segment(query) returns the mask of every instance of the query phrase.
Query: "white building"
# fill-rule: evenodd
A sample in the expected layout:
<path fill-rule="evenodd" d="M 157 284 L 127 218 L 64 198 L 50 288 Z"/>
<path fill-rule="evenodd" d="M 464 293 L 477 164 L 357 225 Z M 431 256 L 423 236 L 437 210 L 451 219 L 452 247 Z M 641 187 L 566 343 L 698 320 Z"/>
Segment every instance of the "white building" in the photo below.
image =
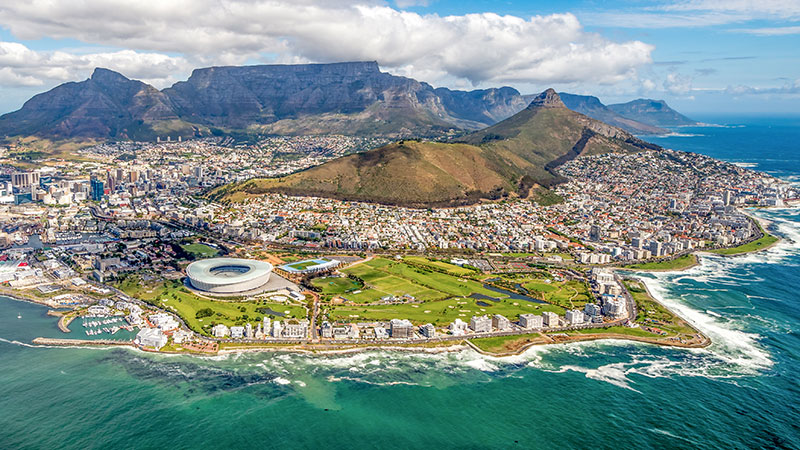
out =
<path fill-rule="evenodd" d="M 593 280 L 600 284 L 605 284 L 614 283 L 615 281 L 613 273 L 610 270 L 602 268 L 594 268 L 591 275 Z"/>
<path fill-rule="evenodd" d="M 492 332 L 492 319 L 487 315 L 483 316 L 474 316 L 471 318 L 469 327 L 476 333 Z"/>
<path fill-rule="evenodd" d="M 414 338 L 414 329 L 413 325 L 409 320 L 405 319 L 392 319 L 390 322 L 390 332 L 392 338 L 409 339 Z"/>
<path fill-rule="evenodd" d="M 511 329 L 511 321 L 505 317 L 499 314 L 492 315 L 492 326 L 498 331 L 506 331 Z"/>
<path fill-rule="evenodd" d="M 235 339 L 244 337 L 244 334 L 245 328 L 241 326 L 232 326 L 234 327 L 230 327 L 231 337 Z"/>
<path fill-rule="evenodd" d="M 543 327 L 543 318 L 541 315 L 537 315 L 529 313 L 525 314 L 520 314 L 520 326 L 527 329 L 539 329 Z"/>
<path fill-rule="evenodd" d="M 624 298 L 617 296 L 603 295 L 603 314 L 609 316 L 613 317 L 618 318 L 624 317 L 627 313 L 626 303 Z"/>
<path fill-rule="evenodd" d="M 158 350 L 167 344 L 167 337 L 159 328 L 144 328 L 140 330 L 135 339 L 135 343 L 144 347 L 150 347 Z"/>
<path fill-rule="evenodd" d="M 212 329 L 212 335 L 218 338 L 224 338 L 230 335 L 230 330 L 226 325 L 222 324 L 217 324 L 219 325 L 215 325 Z"/>
<path fill-rule="evenodd" d="M 429 323 L 424 325 L 423 325 L 419 328 L 420 334 L 427 338 L 432 338 L 436 336 L 436 331 L 434 325 L 433 325 Z"/>
<path fill-rule="evenodd" d="M 543 312 L 542 316 L 543 318 L 543 325 L 549 327 L 559 327 L 559 317 L 556 313 L 550 312 Z"/>
<path fill-rule="evenodd" d="M 565 318 L 568 325 L 579 325 L 584 323 L 584 312 L 580 310 L 576 309 L 574 310 L 570 310 L 566 311 Z"/>
<path fill-rule="evenodd" d="M 305 338 L 307 335 L 309 325 L 309 321 L 304 319 L 296 322 L 298 323 L 292 323 L 288 321 L 284 321 L 281 333 L 281 337 L 288 338 Z"/>
<path fill-rule="evenodd" d="M 465 334 L 468 328 L 468 324 L 457 317 L 454 322 L 449 325 L 449 329 L 452 335 L 459 336 Z"/>
<path fill-rule="evenodd" d="M 148 317 L 150 322 L 154 325 L 160 329 L 165 331 L 179 328 L 179 324 L 172 315 L 165 313 L 156 313 L 158 314 L 153 314 Z"/>

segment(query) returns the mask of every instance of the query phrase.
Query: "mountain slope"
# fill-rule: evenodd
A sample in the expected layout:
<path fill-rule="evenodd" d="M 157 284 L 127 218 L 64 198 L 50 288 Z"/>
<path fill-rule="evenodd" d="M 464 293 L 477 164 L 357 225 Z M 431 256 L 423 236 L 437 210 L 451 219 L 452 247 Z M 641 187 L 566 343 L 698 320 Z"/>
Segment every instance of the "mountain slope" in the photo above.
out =
<path fill-rule="evenodd" d="M 627 103 L 607 105 L 609 109 L 627 118 L 651 125 L 661 127 L 695 125 L 699 123 L 679 113 L 667 105 L 664 100 L 638 99 Z"/>
<path fill-rule="evenodd" d="M 341 158 L 282 178 L 251 180 L 217 189 L 210 194 L 211 198 L 221 201 L 236 201 L 270 192 L 277 192 L 293 195 L 309 195 L 416 207 L 449 206 L 475 203 L 483 199 L 497 199 L 510 196 L 527 196 L 532 188 L 562 181 L 554 168 L 579 155 L 612 152 L 636 151 L 658 147 L 640 140 L 626 132 L 567 109 L 551 88 L 536 97 L 525 110 L 489 128 L 470 134 L 458 143 L 440 143 L 405 141 Z"/>
<path fill-rule="evenodd" d="M 88 80 L 63 84 L 47 92 L 35 96 L 26 102 L 20 110 L 0 117 L 0 136 L 13 135 L 36 135 L 55 138 L 68 138 L 77 137 L 88 138 L 99 137 L 117 139 L 152 139 L 155 135 L 155 129 L 167 125 L 191 134 L 193 127 L 180 121 L 173 109 L 170 100 L 158 90 L 142 82 L 131 80 L 113 71 L 97 68 Z"/>
<path fill-rule="evenodd" d="M 597 97 L 571 94 L 567 93 L 558 93 L 567 108 L 608 124 L 618 127 L 635 134 L 640 134 L 651 135 L 668 133 L 669 131 L 665 129 L 625 117 L 613 111 L 601 102 Z"/>

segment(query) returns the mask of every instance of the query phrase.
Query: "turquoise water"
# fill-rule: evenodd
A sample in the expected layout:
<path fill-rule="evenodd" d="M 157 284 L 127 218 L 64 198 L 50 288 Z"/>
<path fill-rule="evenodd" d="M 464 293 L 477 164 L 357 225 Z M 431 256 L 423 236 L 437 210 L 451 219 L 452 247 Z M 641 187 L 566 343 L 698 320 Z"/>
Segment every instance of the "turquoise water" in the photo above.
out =
<path fill-rule="evenodd" d="M 684 350 L 621 342 L 599 342 L 535 348 L 520 356 L 500 359 L 484 357 L 468 351 L 445 354 L 412 354 L 393 352 L 371 352 L 331 357 L 258 353 L 205 358 L 153 355 L 127 349 L 45 348 L 27 345 L 36 336 L 63 337 L 43 307 L 0 298 L 0 448 L 230 448 L 234 447 L 413 448 L 800 448 L 800 383 L 800 343 L 797 332 L 800 316 L 800 209 L 784 209 L 756 212 L 773 223 L 771 229 L 787 239 L 767 252 L 735 258 L 707 257 L 700 266 L 685 272 L 647 276 L 646 281 L 657 296 L 708 334 L 715 343 L 705 350 Z M 761 119 L 739 119 L 745 127 L 680 129 L 695 136 L 658 139 L 660 144 L 751 164 L 789 179 L 800 176 L 799 124 L 791 122 L 777 132 Z"/>

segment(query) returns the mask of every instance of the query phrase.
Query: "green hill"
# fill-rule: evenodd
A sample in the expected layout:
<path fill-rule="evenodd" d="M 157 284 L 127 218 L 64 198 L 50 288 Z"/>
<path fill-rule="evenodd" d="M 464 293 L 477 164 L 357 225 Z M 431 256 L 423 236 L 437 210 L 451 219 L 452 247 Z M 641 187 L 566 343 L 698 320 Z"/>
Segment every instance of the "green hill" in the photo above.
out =
<path fill-rule="evenodd" d="M 223 187 L 211 192 L 210 197 L 219 201 L 237 201 L 270 192 L 277 192 L 293 195 L 316 196 L 417 207 L 453 206 L 511 197 L 526 197 L 531 194 L 553 201 L 552 196 L 543 188 L 564 181 L 556 172 L 556 167 L 579 155 L 613 152 L 629 152 L 658 147 L 640 140 L 622 130 L 589 118 L 566 108 L 554 90 L 550 89 L 535 98 L 526 109 L 497 124 L 466 136 L 460 143 L 443 143 L 402 141 L 362 153 L 346 156 L 292 175 L 273 179 L 255 179 Z"/>

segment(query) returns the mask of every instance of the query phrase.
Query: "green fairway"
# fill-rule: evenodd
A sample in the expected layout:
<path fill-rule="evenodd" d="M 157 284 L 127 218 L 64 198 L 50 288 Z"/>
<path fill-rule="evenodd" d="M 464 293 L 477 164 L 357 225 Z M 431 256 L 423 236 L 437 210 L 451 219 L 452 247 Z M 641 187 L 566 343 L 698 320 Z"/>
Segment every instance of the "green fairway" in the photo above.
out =
<path fill-rule="evenodd" d="M 396 296 L 410 295 L 421 301 L 432 301 L 454 296 L 468 296 L 475 293 L 497 298 L 505 296 L 484 288 L 480 282 L 462 278 L 422 267 L 411 266 L 401 261 L 395 261 L 382 258 L 377 258 L 344 270 L 344 272 L 358 277 L 367 284 L 360 294 L 349 294 L 344 297 L 356 303 L 361 303 L 368 299 L 373 300 L 389 295 Z"/>
<path fill-rule="evenodd" d="M 575 280 L 558 281 L 550 276 L 548 272 L 540 272 L 533 274 L 506 274 L 501 276 L 501 284 L 509 289 L 518 284 L 527 290 L 529 295 L 533 297 L 559 306 L 565 309 L 582 309 L 586 303 L 593 301 L 593 296 L 584 282 Z"/>
<path fill-rule="evenodd" d="M 458 318 L 468 323 L 472 315 L 501 314 L 512 320 L 518 320 L 519 314 L 524 313 L 540 314 L 546 311 L 564 315 L 564 309 L 554 305 L 534 303 L 525 301 L 505 299 L 497 302 L 489 301 L 483 301 L 469 298 L 453 298 L 449 299 L 415 304 L 379 305 L 333 305 L 328 312 L 328 316 L 333 320 L 350 321 L 408 319 L 417 324 L 431 323 L 441 326 L 448 324 Z M 479 301 L 483 304 L 478 305 Z"/>
<path fill-rule="evenodd" d="M 697 264 L 697 257 L 693 254 L 688 254 L 674 259 L 667 259 L 659 261 L 624 266 L 624 268 L 638 270 L 670 271 L 675 270 L 681 270 L 693 266 Z"/>
<path fill-rule="evenodd" d="M 184 287 L 180 281 L 160 281 L 148 283 L 144 282 L 137 275 L 130 275 L 117 284 L 117 288 L 129 295 L 178 314 L 192 330 L 209 336 L 211 327 L 215 324 L 240 325 L 246 322 L 254 323 L 262 320 L 264 316 L 281 319 L 286 318 L 306 318 L 306 309 L 302 306 L 260 300 L 248 301 L 230 301 L 214 300 L 198 296 Z"/>
<path fill-rule="evenodd" d="M 204 244 L 198 243 L 193 243 L 191 244 L 185 244 L 181 245 L 181 248 L 188 253 L 190 253 L 200 258 L 210 258 L 215 256 L 219 253 L 217 249 Z"/>
<path fill-rule="evenodd" d="M 343 277 L 324 277 L 312 280 L 312 285 L 320 289 L 324 295 L 337 295 L 363 288 L 361 284 L 349 278 Z"/>

